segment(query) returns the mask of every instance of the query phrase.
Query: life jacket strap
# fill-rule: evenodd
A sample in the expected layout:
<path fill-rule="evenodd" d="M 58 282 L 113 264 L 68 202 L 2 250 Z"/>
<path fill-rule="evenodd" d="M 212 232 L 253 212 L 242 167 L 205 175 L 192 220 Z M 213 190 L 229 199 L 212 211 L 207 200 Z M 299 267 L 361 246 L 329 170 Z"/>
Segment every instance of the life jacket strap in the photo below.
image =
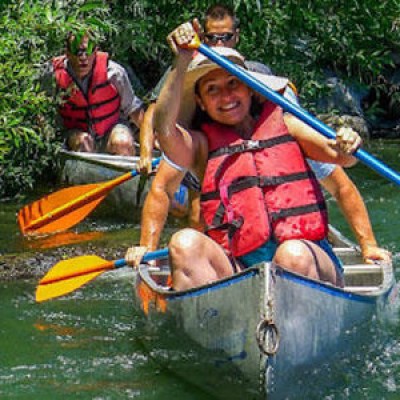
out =
<path fill-rule="evenodd" d="M 306 171 L 304 172 L 296 173 L 283 176 L 256 176 L 240 177 L 233 180 L 228 189 L 228 196 L 229 198 L 236 193 L 250 188 L 256 186 L 263 188 L 276 186 L 300 180 L 309 179 L 315 179 L 314 174 L 310 171 Z M 215 190 L 201 194 L 201 201 L 214 200 L 220 198 L 220 190 Z"/>
<path fill-rule="evenodd" d="M 246 140 L 239 144 L 222 147 L 213 151 L 209 152 L 208 159 L 219 157 L 225 155 L 231 155 L 239 153 L 273 147 L 282 144 L 295 141 L 295 139 L 290 134 L 264 140 Z"/>

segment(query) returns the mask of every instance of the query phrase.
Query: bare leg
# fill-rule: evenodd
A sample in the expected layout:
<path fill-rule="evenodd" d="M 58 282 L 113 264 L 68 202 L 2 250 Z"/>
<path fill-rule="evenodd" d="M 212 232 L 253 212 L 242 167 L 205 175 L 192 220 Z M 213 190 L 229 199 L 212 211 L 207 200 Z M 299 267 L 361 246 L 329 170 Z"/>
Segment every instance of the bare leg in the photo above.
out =
<path fill-rule="evenodd" d="M 172 269 L 173 287 L 177 290 L 183 290 L 209 283 L 222 278 L 233 274 L 233 268 L 228 258 L 221 247 L 214 241 L 198 231 L 191 229 L 183 229 L 172 236 L 169 246 Z"/>
<path fill-rule="evenodd" d="M 322 281 L 327 281 L 335 285 L 342 286 L 341 278 L 336 269 L 332 260 L 326 252 L 317 245 L 309 241 L 290 240 L 283 243 L 279 246 L 275 255 L 273 261 L 280 265 L 284 266 L 290 270 L 305 276 Z"/>
<path fill-rule="evenodd" d="M 106 151 L 111 154 L 126 156 L 134 156 L 135 154 L 134 140 L 132 132 L 128 127 L 122 124 L 117 124 L 110 133 L 106 147 Z"/>

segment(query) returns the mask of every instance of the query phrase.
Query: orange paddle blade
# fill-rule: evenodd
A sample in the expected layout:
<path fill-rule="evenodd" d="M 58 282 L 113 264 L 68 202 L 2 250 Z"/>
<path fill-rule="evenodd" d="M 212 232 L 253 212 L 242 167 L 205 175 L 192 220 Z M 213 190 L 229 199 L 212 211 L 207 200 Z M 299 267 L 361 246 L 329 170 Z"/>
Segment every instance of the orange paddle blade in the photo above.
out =
<path fill-rule="evenodd" d="M 31 236 L 27 236 L 27 238 L 24 242 L 24 247 L 35 250 L 46 249 L 79 243 L 96 240 L 104 236 L 104 232 L 96 231 L 82 232 L 76 233 L 78 232 L 68 231 L 66 232 L 62 232 L 56 233 L 52 235 L 45 235 L 41 237 L 33 237 L 33 241 Z"/>
<path fill-rule="evenodd" d="M 41 234 L 57 232 L 65 230 L 75 225 L 84 219 L 104 198 L 105 194 L 97 198 L 86 204 L 74 209 L 72 203 L 83 196 L 99 187 L 99 184 L 90 184 L 81 186 L 64 189 L 44 197 L 22 208 L 18 214 L 18 223 L 22 233 L 31 235 L 36 234 Z M 63 208 L 66 204 L 68 208 Z M 57 213 L 57 209 L 62 212 Z"/>
<path fill-rule="evenodd" d="M 36 301 L 40 302 L 65 295 L 81 287 L 95 278 L 99 275 L 115 267 L 115 263 L 112 261 L 107 261 L 97 256 L 81 256 L 59 262 L 52 268 L 48 272 L 39 282 L 39 284 L 36 290 Z"/>
<path fill-rule="evenodd" d="M 136 175 L 137 171 L 133 171 L 107 182 L 103 183 L 88 184 L 64 189 L 49 195 L 22 208 L 18 214 L 18 223 L 22 233 L 31 235 L 36 234 L 52 233 L 65 230 L 75 225 L 84 219 L 106 196 L 114 187 L 126 181 Z"/>

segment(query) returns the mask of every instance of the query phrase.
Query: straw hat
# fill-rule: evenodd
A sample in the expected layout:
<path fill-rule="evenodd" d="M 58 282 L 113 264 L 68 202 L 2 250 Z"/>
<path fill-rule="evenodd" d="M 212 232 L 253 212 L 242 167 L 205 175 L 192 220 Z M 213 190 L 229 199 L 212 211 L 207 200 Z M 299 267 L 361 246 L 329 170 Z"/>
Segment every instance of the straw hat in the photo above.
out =
<path fill-rule="evenodd" d="M 178 120 L 180 124 L 186 127 L 190 127 L 196 108 L 195 95 L 195 85 L 198 80 L 212 71 L 216 69 L 221 68 L 201 53 L 197 53 L 189 65 L 185 76 L 183 88 L 183 96 Z M 259 80 L 271 89 L 275 91 L 280 91 L 284 89 L 288 83 L 288 79 L 271 75 L 267 75 L 251 71 L 246 71 L 251 75 Z M 213 50 L 219 54 L 227 58 L 236 64 L 241 68 L 246 69 L 244 57 L 240 53 L 233 49 L 228 47 L 214 47 Z"/>

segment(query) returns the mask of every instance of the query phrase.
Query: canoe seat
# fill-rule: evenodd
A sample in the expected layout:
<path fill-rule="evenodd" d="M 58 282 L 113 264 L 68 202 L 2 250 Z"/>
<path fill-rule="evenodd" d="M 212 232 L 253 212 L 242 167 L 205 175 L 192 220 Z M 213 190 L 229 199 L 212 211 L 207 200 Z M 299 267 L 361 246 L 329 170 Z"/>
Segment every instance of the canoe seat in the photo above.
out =
<path fill-rule="evenodd" d="M 351 265 L 356 264 L 360 264 L 363 262 L 361 254 L 357 249 L 348 247 L 334 247 L 334 251 L 335 253 L 339 258 L 342 262 L 342 263 L 346 265 L 347 264 Z"/>
<path fill-rule="evenodd" d="M 351 290 L 359 291 L 363 291 L 375 290 L 373 288 L 379 287 L 382 284 L 384 276 L 382 266 L 376 264 L 372 265 L 364 264 L 357 264 L 353 265 L 344 265 L 344 273 L 345 285 L 346 291 L 349 287 L 353 288 Z"/>

